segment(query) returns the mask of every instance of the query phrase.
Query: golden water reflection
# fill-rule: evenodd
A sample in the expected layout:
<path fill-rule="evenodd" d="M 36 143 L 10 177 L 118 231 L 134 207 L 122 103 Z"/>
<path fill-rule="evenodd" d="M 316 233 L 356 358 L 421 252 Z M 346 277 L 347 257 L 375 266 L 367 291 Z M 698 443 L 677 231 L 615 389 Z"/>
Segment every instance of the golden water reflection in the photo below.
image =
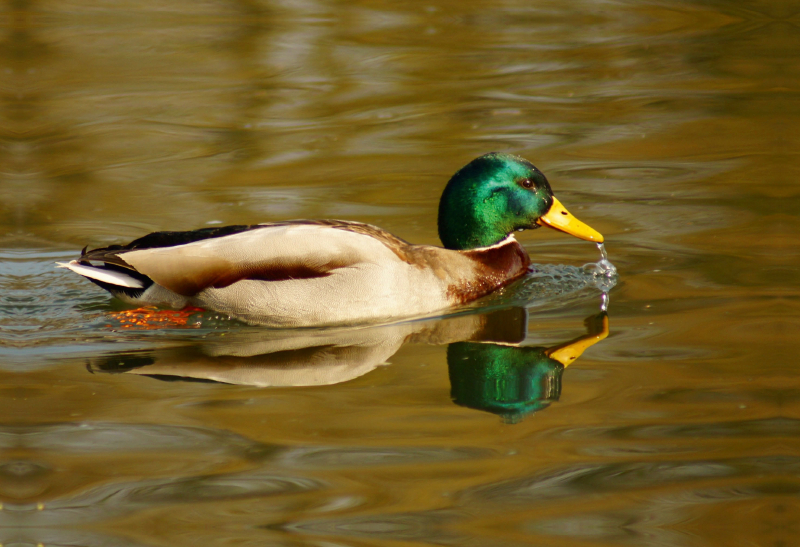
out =
<path fill-rule="evenodd" d="M 9 544 L 370 546 L 403 545 L 641 545 L 723 547 L 794 544 L 798 533 L 800 389 L 795 368 L 799 319 L 797 160 L 800 25 L 791 1 L 446 1 L 396 3 L 382 0 L 190 1 L 15 0 L 0 6 L 0 498 L 0 543 Z M 445 346 L 406 343 L 391 356 L 392 364 L 330 386 L 267 388 L 204 382 L 159 382 L 137 374 L 87 374 L 105 356 L 137 354 L 208 361 L 212 337 L 187 344 L 182 333 L 130 333 L 106 328 L 105 315 L 120 308 L 105 295 L 52 267 L 82 249 L 123 242 L 153 231 L 303 218 L 343 218 L 376 224 L 409 241 L 436 244 L 436 204 L 446 179 L 469 159 L 492 150 L 519 153 L 539 166 L 571 209 L 602 232 L 621 277 L 611 294 L 614 333 L 566 369 L 558 405 L 514 424 L 457 404 Z M 528 317 L 538 347 L 551 347 L 580 333 L 579 320 L 597 309 L 595 300 L 557 298 Z M 521 239 L 536 263 L 580 265 L 597 257 L 593 249 L 540 230 Z M 480 369 L 482 343 L 451 341 Z M 240 326 L 220 324 L 218 330 L 239 334 Z"/>

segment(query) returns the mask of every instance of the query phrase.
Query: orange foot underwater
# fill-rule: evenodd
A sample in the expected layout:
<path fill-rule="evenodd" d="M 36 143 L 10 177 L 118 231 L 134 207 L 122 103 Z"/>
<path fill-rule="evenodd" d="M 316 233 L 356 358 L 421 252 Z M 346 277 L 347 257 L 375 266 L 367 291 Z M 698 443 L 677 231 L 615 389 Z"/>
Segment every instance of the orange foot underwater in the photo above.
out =
<path fill-rule="evenodd" d="M 188 306 L 180 310 L 164 310 L 153 307 L 145 307 L 119 312 L 114 312 L 109 315 L 112 319 L 120 324 L 122 328 L 128 329 L 133 328 L 143 330 L 176 327 L 184 327 L 188 326 L 195 327 L 199 326 L 199 323 L 190 325 L 189 322 L 191 317 L 198 312 L 204 312 L 204 309 L 190 306 Z M 108 324 L 107 327 L 112 327 L 112 324 Z"/>

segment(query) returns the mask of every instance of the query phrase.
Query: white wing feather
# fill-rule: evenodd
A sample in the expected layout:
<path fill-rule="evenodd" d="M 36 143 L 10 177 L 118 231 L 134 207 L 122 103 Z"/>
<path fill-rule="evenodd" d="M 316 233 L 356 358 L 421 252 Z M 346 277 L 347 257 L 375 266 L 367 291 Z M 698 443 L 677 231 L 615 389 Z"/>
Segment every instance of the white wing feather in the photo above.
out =
<path fill-rule="evenodd" d="M 57 263 L 58 267 L 66 268 L 85 277 L 122 287 L 133 288 L 144 288 L 142 282 L 127 274 L 113 270 L 80 264 L 74 260 L 68 263 Z"/>

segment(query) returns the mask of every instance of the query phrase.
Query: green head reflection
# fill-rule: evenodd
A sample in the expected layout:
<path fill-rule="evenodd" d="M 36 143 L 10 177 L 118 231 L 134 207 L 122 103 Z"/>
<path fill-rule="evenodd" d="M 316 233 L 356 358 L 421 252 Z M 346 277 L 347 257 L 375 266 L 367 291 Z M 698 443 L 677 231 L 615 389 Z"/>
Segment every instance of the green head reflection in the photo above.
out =
<path fill-rule="evenodd" d="M 561 390 L 561 376 L 565 366 L 548 357 L 544 348 L 513 347 L 467 342 L 462 342 L 449 345 L 447 356 L 452 398 L 455 403 L 467 407 L 499 414 L 506 422 L 516 423 L 526 415 L 546 407 L 559 398 Z"/>
<path fill-rule="evenodd" d="M 605 312 L 587 319 L 587 334 L 565 343 L 547 348 L 539 347 L 527 347 L 469 342 L 452 343 L 448 348 L 447 357 L 452 400 L 459 405 L 500 415 L 506 423 L 517 423 L 527 415 L 545 408 L 559 399 L 561 392 L 561 379 L 564 369 L 581 355 L 585 349 L 605 338 L 608 334 L 608 319 Z"/>

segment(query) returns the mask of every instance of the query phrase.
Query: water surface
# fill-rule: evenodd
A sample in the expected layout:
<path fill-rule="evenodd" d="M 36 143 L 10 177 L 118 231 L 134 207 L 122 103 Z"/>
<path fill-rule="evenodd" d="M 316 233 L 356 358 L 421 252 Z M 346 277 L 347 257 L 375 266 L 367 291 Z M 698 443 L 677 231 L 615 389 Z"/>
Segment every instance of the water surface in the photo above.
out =
<path fill-rule="evenodd" d="M 0 286 L 0 543 L 26 545 L 533 545 L 790 545 L 796 542 L 798 511 L 798 380 L 790 372 L 797 321 L 797 237 L 798 14 L 789 2 L 425 2 L 114 2 L 19 0 L 0 9 Z M 599 259 L 595 246 L 545 229 L 519 235 L 540 270 L 524 282 L 450 316 L 368 329 L 267 332 L 207 312 L 173 328 L 144 329 L 129 321 L 129 308 L 53 263 L 75 258 L 82 248 L 126 242 L 149 232 L 300 218 L 343 218 L 376 224 L 409 241 L 436 245 L 436 210 L 443 184 L 461 165 L 488 151 L 516 152 L 538 165 L 568 209 L 606 236 L 606 249 L 619 272 L 603 327 L 601 288 L 579 268 Z M 577 341 L 590 341 L 566 368 L 550 356 Z"/>

